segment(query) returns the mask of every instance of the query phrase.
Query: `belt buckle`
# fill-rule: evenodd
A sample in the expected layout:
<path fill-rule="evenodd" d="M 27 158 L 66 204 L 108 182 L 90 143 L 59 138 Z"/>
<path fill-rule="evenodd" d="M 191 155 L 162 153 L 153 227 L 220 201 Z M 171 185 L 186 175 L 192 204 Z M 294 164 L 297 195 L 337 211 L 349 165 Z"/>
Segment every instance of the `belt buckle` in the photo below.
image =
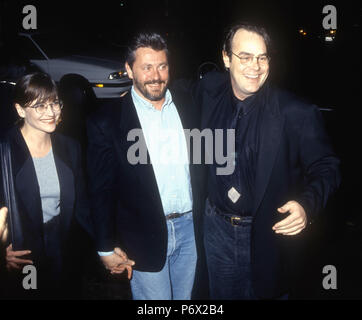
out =
<path fill-rule="evenodd" d="M 240 225 L 240 223 L 242 220 L 242 218 L 237 216 L 234 216 L 230 218 L 231 220 L 231 224 L 234 226 Z"/>
<path fill-rule="evenodd" d="M 167 215 L 166 218 L 167 220 L 171 220 L 177 217 L 179 215 L 175 212 L 171 212 L 173 213 Z"/>

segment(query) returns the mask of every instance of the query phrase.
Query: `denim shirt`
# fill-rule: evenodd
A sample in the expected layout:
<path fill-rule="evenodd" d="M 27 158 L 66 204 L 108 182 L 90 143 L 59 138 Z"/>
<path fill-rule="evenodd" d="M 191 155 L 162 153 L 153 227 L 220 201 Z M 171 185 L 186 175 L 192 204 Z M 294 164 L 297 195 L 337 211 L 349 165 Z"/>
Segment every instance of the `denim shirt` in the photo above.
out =
<path fill-rule="evenodd" d="M 165 215 L 175 212 L 183 213 L 192 210 L 192 193 L 190 179 L 188 154 L 186 140 L 181 121 L 169 90 L 167 89 L 165 97 L 165 101 L 160 111 L 155 109 L 151 103 L 143 99 L 132 87 L 131 94 L 143 132 L 155 175 Z"/>

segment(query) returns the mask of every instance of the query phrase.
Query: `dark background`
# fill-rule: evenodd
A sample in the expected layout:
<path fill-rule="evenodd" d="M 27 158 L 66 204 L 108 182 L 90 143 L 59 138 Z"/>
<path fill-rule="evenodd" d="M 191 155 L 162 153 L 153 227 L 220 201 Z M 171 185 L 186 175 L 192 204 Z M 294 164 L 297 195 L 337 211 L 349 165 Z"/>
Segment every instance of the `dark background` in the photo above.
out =
<path fill-rule="evenodd" d="M 185 0 L 181 1 L 161 0 L 148 1 L 140 0 L 124 0 L 95 2 L 91 1 L 12 1 L 0 0 L 0 38 L 22 30 L 22 21 L 25 16 L 22 12 L 22 8 L 29 3 L 37 7 L 38 24 L 37 31 L 46 31 L 50 29 L 80 29 L 96 37 L 102 36 L 126 45 L 131 35 L 141 30 L 155 30 L 161 32 L 168 38 L 175 76 L 193 74 L 201 62 L 212 60 L 221 66 L 221 45 L 224 33 L 228 26 L 239 19 L 263 24 L 271 34 L 274 41 L 274 53 L 272 63 L 273 70 L 271 77 L 278 83 L 314 100 L 321 105 L 336 105 L 339 93 L 352 91 L 357 88 L 357 82 L 353 83 L 361 69 L 360 57 L 361 53 L 362 4 L 352 1 L 247 1 L 239 0 L 197 1 Z M 332 44 L 324 42 L 322 35 L 324 31 L 322 25 L 323 16 L 322 9 L 327 4 L 335 5 L 337 9 L 337 40 Z M 302 28 L 307 31 L 307 37 L 302 37 L 297 31 Z M 321 96 L 321 90 L 325 90 Z"/>
<path fill-rule="evenodd" d="M 172 77 L 196 77 L 198 66 L 205 61 L 212 61 L 222 69 L 221 50 L 224 33 L 228 26 L 236 21 L 241 20 L 263 24 L 270 33 L 273 40 L 273 47 L 270 78 L 275 84 L 292 91 L 323 108 L 331 108 L 332 112 L 323 112 L 328 130 L 337 153 L 340 158 L 343 181 L 339 192 L 330 202 L 321 219 L 308 233 L 309 240 L 304 256 L 294 258 L 298 273 L 292 297 L 303 299 L 362 299 L 362 248 L 361 207 L 360 200 L 362 195 L 360 165 L 360 127 L 362 52 L 362 3 L 354 1 L 253 1 L 249 0 L 185 1 L 158 0 L 148 1 L 135 0 L 113 1 L 29 1 L 12 1 L 0 0 L 0 41 L 20 31 L 24 31 L 22 27 L 22 8 L 29 3 L 37 7 L 38 31 L 46 31 L 50 29 L 81 30 L 88 34 L 126 45 L 132 35 L 142 30 L 154 30 L 162 33 L 168 39 L 171 55 Z M 337 7 L 337 31 L 335 40 L 332 44 L 324 41 L 323 17 L 322 10 L 328 3 Z M 335 265 L 338 272 L 338 290 L 325 290 L 322 286 L 323 275 L 322 270 L 324 265 Z M 300 36 L 299 29 L 307 31 L 307 36 Z"/>

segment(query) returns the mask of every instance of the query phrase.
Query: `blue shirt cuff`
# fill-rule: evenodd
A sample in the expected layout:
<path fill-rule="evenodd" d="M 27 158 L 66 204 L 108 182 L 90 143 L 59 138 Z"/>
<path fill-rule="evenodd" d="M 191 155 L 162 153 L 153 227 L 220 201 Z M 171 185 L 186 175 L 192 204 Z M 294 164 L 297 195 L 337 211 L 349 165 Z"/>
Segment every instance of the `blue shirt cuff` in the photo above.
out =
<path fill-rule="evenodd" d="M 108 256 L 113 254 L 115 252 L 113 251 L 109 252 L 98 252 L 99 256 Z"/>

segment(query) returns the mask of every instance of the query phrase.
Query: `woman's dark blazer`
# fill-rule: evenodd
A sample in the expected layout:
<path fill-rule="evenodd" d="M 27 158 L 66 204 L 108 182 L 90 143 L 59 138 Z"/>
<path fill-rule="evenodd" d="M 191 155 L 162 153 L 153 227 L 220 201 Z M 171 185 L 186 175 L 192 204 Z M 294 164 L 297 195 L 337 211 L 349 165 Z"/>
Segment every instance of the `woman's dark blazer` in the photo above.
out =
<path fill-rule="evenodd" d="M 92 233 L 91 224 L 88 213 L 88 205 L 86 192 L 81 165 L 81 149 L 79 143 L 70 138 L 53 132 L 51 135 L 53 153 L 60 186 L 60 236 L 61 251 L 63 258 L 63 269 L 65 273 L 68 268 L 75 266 L 71 260 L 76 255 L 74 251 L 79 250 L 79 233 L 85 230 L 90 234 Z M 41 269 L 45 257 L 43 226 L 43 217 L 41 203 L 40 192 L 33 161 L 25 141 L 18 127 L 14 127 L 7 132 L 6 137 L 10 144 L 11 151 L 12 167 L 16 197 L 20 219 L 20 226 L 14 226 L 15 230 L 21 227 L 23 242 L 18 249 L 28 249 L 32 251 L 30 257 L 33 261 L 35 266 Z M 9 242 L 13 241 L 10 236 Z M 0 189 L 2 192 L 2 183 Z"/>

